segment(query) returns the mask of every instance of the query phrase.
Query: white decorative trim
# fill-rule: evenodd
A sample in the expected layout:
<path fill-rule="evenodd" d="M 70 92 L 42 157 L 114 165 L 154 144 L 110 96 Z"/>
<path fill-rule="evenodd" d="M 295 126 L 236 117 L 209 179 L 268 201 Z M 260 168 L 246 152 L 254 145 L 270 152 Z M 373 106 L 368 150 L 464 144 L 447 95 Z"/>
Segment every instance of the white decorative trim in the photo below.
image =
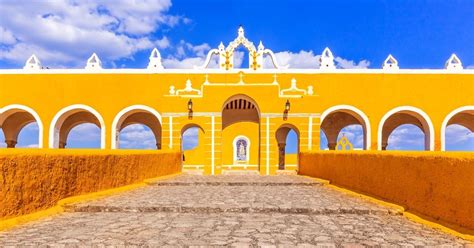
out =
<path fill-rule="evenodd" d="M 27 60 L 25 63 L 25 66 L 22 68 L 25 70 L 41 70 L 42 68 L 41 62 L 40 61 L 35 54 L 32 54 Z"/>
<path fill-rule="evenodd" d="M 474 111 L 474 105 L 469 105 L 471 106 L 466 106 L 460 107 L 450 112 L 444 119 L 442 123 L 441 130 L 440 135 L 441 133 L 441 151 L 445 151 L 446 149 L 446 130 L 449 120 L 457 114 L 466 111 Z"/>
<path fill-rule="evenodd" d="M 323 122 L 326 117 L 331 113 L 337 111 L 344 110 L 348 110 L 354 112 L 362 118 L 364 122 L 366 129 L 366 133 L 365 148 L 366 150 L 370 150 L 371 146 L 371 129 L 370 122 L 367 116 L 362 111 L 355 107 L 350 105 L 338 105 L 329 108 L 322 113 L 320 119 L 320 124 L 321 126 Z"/>
<path fill-rule="evenodd" d="M 115 149 L 119 148 L 119 144 L 118 140 L 120 131 L 116 129 L 120 125 L 121 125 L 124 120 L 129 116 L 128 113 L 133 112 L 135 111 L 133 110 L 141 110 L 145 112 L 148 112 L 156 117 L 159 121 L 160 125 L 162 124 L 162 116 L 154 109 L 148 106 L 144 105 L 132 105 L 121 110 L 115 117 L 112 124 L 111 133 L 111 149 Z M 154 137 L 157 139 L 160 137 Z"/>
<path fill-rule="evenodd" d="M 171 95 L 187 97 L 192 96 L 200 96 L 202 95 L 202 91 L 197 89 L 192 88 L 192 83 L 190 79 L 187 79 L 186 81 L 186 85 L 184 89 L 177 90 L 176 91 L 174 86 L 170 86 L 169 94 Z"/>
<path fill-rule="evenodd" d="M 450 57 L 446 62 L 445 65 L 445 69 L 448 70 L 462 70 L 463 68 L 461 60 L 457 57 L 457 55 L 453 53 Z"/>
<path fill-rule="evenodd" d="M 312 95 L 313 93 L 313 88 L 312 86 L 308 86 L 308 91 L 301 89 L 298 88 L 296 84 L 297 82 L 295 78 L 292 78 L 291 80 L 291 84 L 290 88 L 281 90 L 280 93 L 280 97 L 287 96 L 286 94 L 289 93 L 289 94 L 294 96 L 295 95 L 301 96 L 308 95 Z M 311 94 L 308 93 L 310 92 Z"/>
<path fill-rule="evenodd" d="M 38 148 L 43 148 L 43 135 L 44 131 L 43 124 L 39 116 L 36 111 L 35 111 L 31 108 L 24 105 L 16 104 L 12 104 L 6 106 L 2 108 L 0 108 L 0 126 L 3 125 L 3 122 L 6 118 L 6 116 L 1 116 L 8 111 L 16 109 L 22 110 L 27 112 L 33 116 L 38 126 Z"/>
<path fill-rule="evenodd" d="M 170 141 L 169 144 L 169 148 L 172 149 L 173 147 L 173 116 L 169 116 L 169 137 Z"/>
<path fill-rule="evenodd" d="M 427 114 L 425 112 L 418 108 L 411 106 L 399 106 L 389 111 L 384 115 L 379 123 L 378 130 L 377 144 L 377 148 L 378 150 L 382 150 L 382 137 L 383 127 L 387 119 L 393 115 L 399 112 L 407 111 L 416 113 L 422 117 L 427 124 L 429 129 L 429 150 L 432 151 L 434 150 L 434 128 L 431 120 Z M 425 140 L 426 138 L 426 134 L 424 134 L 425 136 Z M 425 150 L 426 148 L 426 143 L 425 145 Z"/>
<path fill-rule="evenodd" d="M 160 70 L 164 69 L 164 68 L 161 61 L 161 55 L 157 48 L 154 48 L 151 53 L 149 59 L 149 63 L 147 67 L 148 70 Z"/>
<path fill-rule="evenodd" d="M 336 69 L 334 61 L 334 57 L 332 53 L 328 47 L 326 47 L 323 51 L 320 57 L 320 70 L 332 70 Z"/>
<path fill-rule="evenodd" d="M 269 117 L 266 117 L 266 175 L 269 175 L 270 173 L 270 137 L 270 122 Z"/>
<path fill-rule="evenodd" d="M 102 66 L 101 61 L 97 55 L 98 54 L 94 53 L 88 58 L 87 63 L 85 69 L 88 70 L 93 70 L 102 69 Z"/>
<path fill-rule="evenodd" d="M 211 118 L 211 155 L 211 171 L 212 175 L 215 175 L 215 116 L 212 115 Z"/>
<path fill-rule="evenodd" d="M 397 70 L 399 69 L 398 62 L 390 53 L 383 63 L 383 64 L 382 68 L 385 70 Z"/>
<path fill-rule="evenodd" d="M 59 148 L 59 129 L 62 125 L 65 119 L 71 115 L 63 116 L 68 112 L 74 110 L 84 110 L 89 112 L 95 116 L 98 120 L 100 125 L 101 133 L 101 149 L 105 149 L 106 135 L 106 127 L 103 119 L 101 115 L 96 110 L 89 106 L 81 104 L 75 104 L 66 107 L 60 110 L 54 117 L 51 123 L 49 133 L 49 148 Z"/>
<path fill-rule="evenodd" d="M 311 114 L 308 118 L 308 150 L 312 150 L 312 132 L 313 120 Z"/>
<path fill-rule="evenodd" d="M 233 140 L 233 158 L 234 164 L 238 164 L 237 161 L 238 161 L 236 156 L 236 152 L 238 148 L 236 146 L 236 141 L 239 139 L 243 139 L 247 141 L 246 154 L 247 161 L 241 161 L 247 164 L 250 162 L 250 148 L 251 142 L 249 138 L 243 135 L 237 135 Z"/>

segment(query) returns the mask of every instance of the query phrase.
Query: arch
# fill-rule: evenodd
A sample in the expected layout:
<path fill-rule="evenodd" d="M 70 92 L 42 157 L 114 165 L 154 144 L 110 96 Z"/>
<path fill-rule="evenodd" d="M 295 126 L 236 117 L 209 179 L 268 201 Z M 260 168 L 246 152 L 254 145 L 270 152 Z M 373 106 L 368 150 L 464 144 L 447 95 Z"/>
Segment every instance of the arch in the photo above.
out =
<path fill-rule="evenodd" d="M 387 146 L 388 138 L 395 128 L 403 124 L 412 124 L 419 127 L 425 135 L 425 150 L 434 151 L 434 128 L 431 120 L 425 112 L 418 108 L 411 106 L 399 106 L 387 112 L 382 118 L 379 124 L 378 129 L 378 150 L 383 150 Z M 390 118 L 392 118 L 393 125 L 385 127 L 385 132 L 383 127 Z"/>
<path fill-rule="evenodd" d="M 331 146 L 335 146 L 337 137 L 340 131 L 346 126 L 353 124 L 358 124 L 362 125 L 364 133 L 364 149 L 369 150 L 371 147 L 371 129 L 370 122 L 367 116 L 362 111 L 355 107 L 350 105 L 336 105 L 325 110 L 322 114 L 320 118 L 320 124 L 328 140 L 328 144 L 331 142 Z M 342 122 L 335 122 L 335 120 L 331 120 L 326 126 L 325 120 L 329 119 L 330 115 L 340 113 L 339 118 L 343 118 L 346 120 Z M 332 137 L 328 130 L 329 128 L 333 128 L 334 130 Z M 335 116 L 336 119 L 339 116 Z M 332 143 L 330 140 L 332 138 Z"/>
<path fill-rule="evenodd" d="M 258 105 L 255 100 L 247 95 L 243 94 L 238 94 L 230 97 L 225 101 L 222 107 L 222 129 L 225 129 L 226 127 L 238 122 L 247 121 L 251 122 L 260 123 L 260 111 Z"/>
<path fill-rule="evenodd" d="M 279 170 L 282 170 L 286 168 L 286 163 L 285 159 L 286 155 L 286 143 L 288 136 L 289 132 L 292 130 L 296 133 L 297 137 L 297 153 L 299 153 L 300 139 L 300 132 L 298 128 L 294 125 L 289 123 L 284 123 L 286 124 L 283 124 L 277 129 L 275 133 L 275 137 L 277 141 L 278 147 L 278 153 L 279 161 L 278 166 Z M 298 169 L 298 160 L 296 163 Z"/>
<path fill-rule="evenodd" d="M 458 120 L 454 119 L 459 114 L 473 115 L 472 116 L 473 119 L 474 117 L 474 105 L 469 105 L 471 106 L 466 106 L 460 107 L 450 112 L 444 119 L 442 123 L 440 135 L 441 135 L 441 150 L 444 151 L 446 150 L 446 129 L 449 125 L 454 124 L 458 124 L 463 126 L 467 128 L 472 132 L 474 132 L 474 121 L 472 122 L 468 122 L 467 120 L 463 120 L 468 116 L 459 116 Z"/>
<path fill-rule="evenodd" d="M 43 148 L 43 133 L 44 127 L 42 122 L 39 116 L 36 111 L 29 107 L 24 105 L 16 104 L 12 104 L 4 107 L 0 109 L 0 127 L 3 127 L 5 121 L 11 116 L 15 114 L 20 113 L 23 111 L 31 115 L 32 119 L 27 117 L 28 116 L 23 116 L 24 121 L 21 123 L 15 123 L 17 131 L 11 135 L 15 136 L 15 142 L 16 144 L 16 139 L 19 133 L 23 127 L 32 122 L 36 122 L 38 126 L 38 148 Z M 7 138 L 8 133 L 4 131 L 5 140 Z"/>
<path fill-rule="evenodd" d="M 81 104 L 75 104 L 66 107 L 60 110 L 54 117 L 51 123 L 49 133 L 49 148 L 56 148 L 65 147 L 65 142 L 67 138 L 67 135 L 71 129 L 80 124 L 87 123 L 83 118 L 89 118 L 93 124 L 96 124 L 101 130 L 101 149 L 105 149 L 105 137 L 106 129 L 103 118 L 96 110 L 89 106 Z M 78 119 L 75 123 L 72 119 L 72 121 L 66 124 L 68 125 L 65 130 L 61 130 L 64 123 L 72 116 Z M 95 123 L 94 122 L 93 118 L 97 118 Z"/>
<path fill-rule="evenodd" d="M 157 149 L 161 149 L 161 132 L 162 118 L 160 114 L 154 109 L 148 106 L 144 105 L 132 105 L 121 110 L 115 117 L 112 124 L 111 133 L 111 149 L 118 149 L 118 139 L 120 131 L 127 126 L 133 124 L 142 124 L 147 126 L 153 131 L 157 145 Z M 122 125 L 127 119 L 133 115 L 139 113 L 143 113 L 151 115 L 157 119 L 159 127 L 153 124 L 153 119 L 147 118 L 144 116 L 136 116 L 123 126 Z"/>
<path fill-rule="evenodd" d="M 245 154 L 245 158 L 247 159 L 241 162 L 240 163 L 245 162 L 243 163 L 248 163 L 250 160 L 250 150 L 251 142 L 249 138 L 243 135 L 239 135 L 235 137 L 232 143 L 233 145 L 233 156 L 234 164 L 238 164 L 239 162 L 238 154 L 237 150 L 238 152 L 239 147 L 237 147 L 238 144 L 236 143 L 240 140 L 244 140 L 246 141 Z"/>

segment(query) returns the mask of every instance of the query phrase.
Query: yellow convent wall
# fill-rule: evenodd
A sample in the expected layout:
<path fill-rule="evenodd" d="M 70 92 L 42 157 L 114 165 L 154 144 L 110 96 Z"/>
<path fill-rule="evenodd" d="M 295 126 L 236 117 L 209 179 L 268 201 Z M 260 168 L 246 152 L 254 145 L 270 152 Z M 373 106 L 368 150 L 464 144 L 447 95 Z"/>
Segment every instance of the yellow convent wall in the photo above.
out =
<path fill-rule="evenodd" d="M 139 123 L 143 119 L 160 128 L 153 129 L 161 150 L 179 150 L 182 143 L 182 131 L 188 126 L 197 126 L 202 129 L 202 139 L 194 156 L 191 151 L 184 165 L 202 165 L 205 174 L 219 174 L 229 163 L 233 163 L 232 139 L 249 131 L 251 137 L 250 166 L 256 163 L 261 174 L 275 174 L 279 164 L 279 148 L 276 133 L 283 127 L 291 126 L 298 134 L 300 152 L 320 150 L 320 137 L 326 124 L 325 136 L 335 138 L 340 129 L 338 125 L 359 123 L 364 125 L 366 146 L 369 151 L 384 148 L 390 130 L 397 124 L 409 123 L 420 126 L 427 137 L 425 149 L 439 151 L 445 138 L 442 132 L 448 124 L 461 124 L 474 130 L 474 74 L 472 70 L 449 71 L 445 70 L 402 70 L 386 72 L 382 70 L 343 70 L 325 71 L 313 69 L 263 70 L 236 69 L 230 70 L 160 70 L 152 72 L 145 70 L 111 70 L 103 69 L 98 71 L 76 70 L 49 70 L 27 71 L 17 70 L 0 72 L 0 124 L 11 146 L 16 142 L 14 120 L 20 122 L 26 115 L 14 114 L 18 105 L 28 107 L 36 113 L 40 121 L 40 145 L 44 148 L 60 146 L 67 142 L 62 134 L 68 132 L 60 124 L 72 126 L 82 121 L 94 123 L 101 127 L 103 149 L 117 148 L 114 144 L 121 120 L 120 113 L 128 113 L 132 116 L 138 105 L 148 115 L 131 117 L 126 123 Z M 258 110 L 258 116 L 250 129 L 245 121 L 223 128 L 223 110 L 228 100 L 238 95 L 246 96 Z M 192 91 L 185 91 L 188 78 L 192 83 Z M 383 121 L 392 122 L 384 132 Z M 462 115 L 453 116 L 457 110 L 464 111 Z M 192 112 L 187 108 L 192 99 Z M 285 113 L 287 102 L 292 105 Z M 296 91 L 292 85 L 292 81 L 296 83 Z"/>
<path fill-rule="evenodd" d="M 430 217 L 435 221 L 474 230 L 474 154 L 470 153 L 415 152 L 323 152 L 304 153 L 300 154 L 300 174 L 329 180 L 333 184 L 383 199 L 405 207 L 408 211 Z"/>
<path fill-rule="evenodd" d="M 130 151 L 108 150 L 58 150 L 36 149 L 2 149 L 0 153 L 0 219 L 8 218 L 27 214 L 54 206 L 59 200 L 69 197 L 118 187 L 141 182 L 145 179 L 173 174 L 181 171 L 181 159 L 179 153 L 170 151 Z"/>

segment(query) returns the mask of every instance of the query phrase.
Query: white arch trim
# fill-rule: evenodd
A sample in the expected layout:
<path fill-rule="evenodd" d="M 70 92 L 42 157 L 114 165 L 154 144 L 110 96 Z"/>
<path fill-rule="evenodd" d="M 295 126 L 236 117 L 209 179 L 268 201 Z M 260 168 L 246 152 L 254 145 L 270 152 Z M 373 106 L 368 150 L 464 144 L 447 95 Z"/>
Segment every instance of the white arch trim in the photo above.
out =
<path fill-rule="evenodd" d="M 99 120 L 101 132 L 101 149 L 105 149 L 105 144 L 106 138 L 105 140 L 106 129 L 104 121 L 101 115 L 96 110 L 89 106 L 81 104 L 75 104 L 66 107 L 60 110 L 54 117 L 51 123 L 49 133 L 49 148 L 59 148 L 59 129 L 55 129 L 58 124 L 60 127 L 68 116 L 63 116 L 68 112 L 74 110 L 84 110 L 89 112 L 95 116 Z"/>
<path fill-rule="evenodd" d="M 239 135 L 235 137 L 233 141 L 233 158 L 234 164 L 235 164 L 237 160 L 237 156 L 236 153 L 238 148 L 236 143 L 239 139 L 243 139 L 247 141 L 246 153 L 247 157 L 247 161 L 243 161 L 248 163 L 250 160 L 250 148 L 251 142 L 249 138 L 245 136 L 241 135 Z"/>
<path fill-rule="evenodd" d="M 446 147 L 446 130 L 449 120 L 457 114 L 466 111 L 474 111 L 474 105 L 469 105 L 471 106 L 466 106 L 460 107 L 454 110 L 448 114 L 445 118 L 442 123 L 441 130 L 440 135 L 441 133 L 441 150 L 444 151 L 445 151 Z"/>
<path fill-rule="evenodd" d="M 0 116 L 4 113 L 10 110 L 19 109 L 27 112 L 31 114 L 34 118 L 37 124 L 39 129 L 38 140 L 38 148 L 43 148 L 43 133 L 44 127 L 43 129 L 43 124 L 38 114 L 31 108 L 24 105 L 16 104 L 13 104 L 0 108 Z M 3 119 L 0 121 L 3 122 Z"/>
<path fill-rule="evenodd" d="M 362 111 L 355 107 L 350 105 L 338 105 L 331 107 L 326 110 L 321 114 L 320 120 L 320 124 L 321 126 L 323 122 L 326 117 L 333 112 L 343 110 L 348 110 L 353 112 L 360 116 L 363 120 L 366 128 L 366 132 L 365 136 L 366 140 L 365 141 L 366 145 L 365 149 L 370 151 L 371 145 L 371 129 L 370 122 L 367 116 Z"/>
<path fill-rule="evenodd" d="M 382 150 L 382 138 L 383 126 L 388 118 L 392 116 L 393 114 L 404 111 L 410 111 L 419 114 L 424 120 L 428 124 L 429 130 L 429 150 L 432 151 L 434 150 L 434 128 L 432 122 L 430 118 L 425 112 L 418 108 L 411 106 L 399 106 L 389 111 L 384 115 L 379 123 L 378 130 L 377 146 L 378 150 Z"/>
<path fill-rule="evenodd" d="M 117 128 L 119 124 L 121 124 L 126 116 L 126 114 L 130 112 L 135 110 L 139 110 L 151 113 L 152 114 L 159 120 L 160 125 L 162 125 L 162 116 L 154 109 L 148 106 L 144 105 L 132 105 L 121 110 L 115 117 L 112 124 L 111 133 L 111 148 L 113 149 L 117 149 L 119 144 L 118 143 L 118 139 L 119 131 Z"/>

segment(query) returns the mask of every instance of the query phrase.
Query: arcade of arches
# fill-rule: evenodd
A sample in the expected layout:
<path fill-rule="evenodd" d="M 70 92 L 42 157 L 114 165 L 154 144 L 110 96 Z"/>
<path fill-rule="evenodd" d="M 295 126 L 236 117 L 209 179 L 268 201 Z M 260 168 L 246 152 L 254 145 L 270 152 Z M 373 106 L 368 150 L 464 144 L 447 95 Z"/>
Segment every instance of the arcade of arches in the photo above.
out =
<path fill-rule="evenodd" d="M 226 47 L 222 44 L 209 52 L 204 65 L 189 69 L 163 69 L 158 51 L 154 49 L 147 69 L 102 69 L 96 54 L 87 61 L 86 69 L 54 69 L 42 70 L 37 58 L 28 61 L 24 69 L 0 70 L 0 129 L 3 133 L 5 147 L 16 148 L 20 131 L 31 122 L 38 125 L 38 148 L 72 148 L 68 137 L 71 130 L 85 122 L 100 129 L 100 149 L 120 149 L 120 133 L 129 126 L 139 124 L 145 126 L 154 139 L 151 148 L 183 152 L 183 168 L 198 170 L 206 174 L 220 174 L 227 171 L 248 170 L 263 174 L 274 174 L 280 170 L 298 170 L 298 159 L 296 153 L 323 149 L 334 150 L 346 129 L 356 127 L 360 132 L 360 141 L 354 148 L 366 150 L 386 150 L 394 146 L 392 136 L 400 126 L 411 125 L 422 131 L 424 151 L 443 151 L 452 149 L 448 134 L 458 129 L 472 137 L 474 129 L 474 71 L 455 67 L 448 60 L 446 69 L 426 70 L 402 70 L 396 65 L 379 69 L 365 69 L 343 70 L 335 67 L 332 52 L 326 47 L 321 57 L 321 68 L 305 69 L 292 69 L 278 63 L 272 51 L 260 44 L 256 46 L 245 37 L 244 29 L 240 28 L 236 39 Z M 234 68 L 234 50 L 241 47 L 249 51 L 248 68 Z M 263 68 L 263 56 L 269 57 L 274 69 Z M 206 67 L 213 61 L 214 56 L 218 56 L 218 69 Z M 187 146 L 185 139 L 194 139 L 195 146 Z M 327 140 L 327 147 L 321 147 L 323 137 Z M 297 147 L 288 154 L 288 147 Z M 473 145 L 466 150 L 474 150 Z"/>

